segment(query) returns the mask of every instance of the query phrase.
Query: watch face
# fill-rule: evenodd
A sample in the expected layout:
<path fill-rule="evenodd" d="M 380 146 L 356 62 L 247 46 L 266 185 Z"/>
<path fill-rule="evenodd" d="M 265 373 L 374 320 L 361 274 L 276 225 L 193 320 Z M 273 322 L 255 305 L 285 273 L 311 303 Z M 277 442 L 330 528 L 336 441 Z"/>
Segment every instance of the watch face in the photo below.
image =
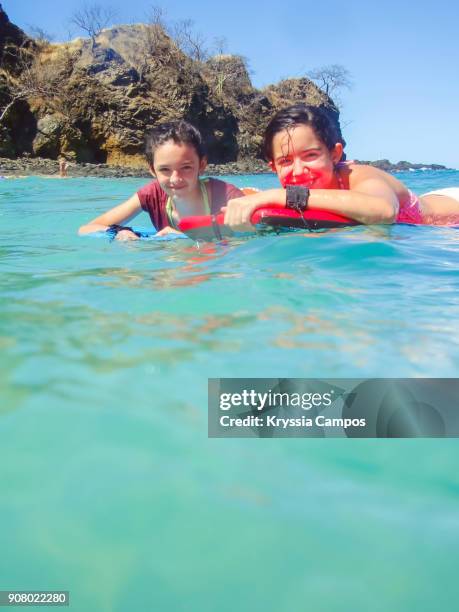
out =
<path fill-rule="evenodd" d="M 307 209 L 307 202 L 309 191 L 307 188 L 298 186 L 287 186 L 287 205 L 292 208 L 303 210 Z"/>

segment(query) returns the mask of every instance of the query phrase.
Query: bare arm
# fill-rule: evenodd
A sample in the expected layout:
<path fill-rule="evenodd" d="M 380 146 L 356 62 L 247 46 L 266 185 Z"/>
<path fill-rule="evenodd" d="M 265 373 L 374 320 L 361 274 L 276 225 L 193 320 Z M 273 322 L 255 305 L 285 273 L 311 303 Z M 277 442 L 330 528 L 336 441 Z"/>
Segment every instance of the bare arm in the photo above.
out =
<path fill-rule="evenodd" d="M 105 231 L 110 225 L 117 224 L 121 225 L 127 222 L 141 212 L 142 209 L 138 195 L 135 194 L 126 201 L 94 219 L 87 224 L 80 227 L 78 233 L 81 235 L 101 231 Z"/>
<path fill-rule="evenodd" d="M 364 178 L 354 183 L 351 190 L 339 190 L 315 189 L 311 190 L 308 204 L 310 209 L 323 209 L 350 217 L 365 224 L 380 223 L 393 223 L 397 215 L 399 205 L 397 196 L 394 190 L 385 180 L 378 177 Z M 286 201 L 286 191 L 282 189 L 272 189 L 240 198 L 230 200 L 225 208 L 225 223 L 237 231 L 248 231 L 250 227 L 250 218 L 254 210 L 260 207 L 270 205 L 285 207 Z"/>
<path fill-rule="evenodd" d="M 379 178 L 367 178 L 357 182 L 350 190 L 311 190 L 309 201 L 309 209 L 323 209 L 341 214 L 366 224 L 390 224 L 394 222 L 397 216 L 399 205 L 397 195 L 391 186 L 385 181 Z"/>

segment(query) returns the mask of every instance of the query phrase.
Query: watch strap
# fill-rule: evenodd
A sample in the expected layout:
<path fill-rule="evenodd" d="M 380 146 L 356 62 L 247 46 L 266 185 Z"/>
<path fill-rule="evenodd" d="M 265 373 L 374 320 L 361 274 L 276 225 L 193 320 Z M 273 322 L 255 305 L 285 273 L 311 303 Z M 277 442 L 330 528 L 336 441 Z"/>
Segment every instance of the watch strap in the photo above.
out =
<path fill-rule="evenodd" d="M 301 213 L 307 210 L 310 191 L 307 187 L 302 186 L 298 185 L 287 185 L 286 190 L 286 208 L 296 210 Z"/>

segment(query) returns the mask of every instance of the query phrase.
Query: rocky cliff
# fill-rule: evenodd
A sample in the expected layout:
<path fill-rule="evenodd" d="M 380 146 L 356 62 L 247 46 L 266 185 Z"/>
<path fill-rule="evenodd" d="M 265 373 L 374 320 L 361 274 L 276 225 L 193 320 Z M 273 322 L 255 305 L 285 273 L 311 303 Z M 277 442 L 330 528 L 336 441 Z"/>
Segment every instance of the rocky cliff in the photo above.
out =
<path fill-rule="evenodd" d="M 21 31 L 18 27 L 11 23 L 0 5 L 0 117 L 5 108 L 10 104 L 12 96 L 10 88 L 10 83 L 15 83 L 21 72 L 22 64 L 19 58 L 20 54 L 33 54 L 35 50 L 35 43 Z M 23 134 L 24 130 L 19 127 L 22 122 L 27 122 L 31 119 L 28 106 L 23 99 L 19 99 L 10 107 L 8 121 L 0 121 L 0 155 L 4 154 L 10 156 L 16 152 L 16 142 L 21 150 L 29 144 L 24 141 Z M 30 137 L 26 140 L 30 141 Z"/>
<path fill-rule="evenodd" d="M 11 104 L 1 123 L 0 155 L 12 158 L 26 154 L 54 159 L 61 155 L 79 162 L 103 163 L 129 166 L 144 165 L 142 148 L 144 132 L 159 122 L 183 117 L 198 126 L 206 138 L 211 163 L 222 163 L 259 156 L 263 130 L 268 120 L 278 108 L 297 101 L 301 101 L 326 107 L 338 123 L 339 114 L 332 101 L 309 79 L 292 79 L 267 87 L 263 92 L 253 87 L 244 60 L 234 55 L 218 55 L 206 61 L 196 61 L 187 56 L 159 25 L 140 24 L 119 26 L 102 31 L 95 41 L 80 39 L 64 44 L 36 43 L 10 22 L 0 5 L 0 113 Z"/>

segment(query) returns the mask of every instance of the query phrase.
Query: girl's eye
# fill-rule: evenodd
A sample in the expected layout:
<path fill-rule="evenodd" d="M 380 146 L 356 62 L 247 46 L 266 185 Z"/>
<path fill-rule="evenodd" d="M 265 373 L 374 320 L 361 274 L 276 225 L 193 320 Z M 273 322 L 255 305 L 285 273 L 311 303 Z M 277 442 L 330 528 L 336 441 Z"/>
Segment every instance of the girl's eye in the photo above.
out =
<path fill-rule="evenodd" d="M 288 158 L 283 158 L 278 161 L 279 165 L 284 166 L 289 165 L 291 162 L 292 161 Z"/>

